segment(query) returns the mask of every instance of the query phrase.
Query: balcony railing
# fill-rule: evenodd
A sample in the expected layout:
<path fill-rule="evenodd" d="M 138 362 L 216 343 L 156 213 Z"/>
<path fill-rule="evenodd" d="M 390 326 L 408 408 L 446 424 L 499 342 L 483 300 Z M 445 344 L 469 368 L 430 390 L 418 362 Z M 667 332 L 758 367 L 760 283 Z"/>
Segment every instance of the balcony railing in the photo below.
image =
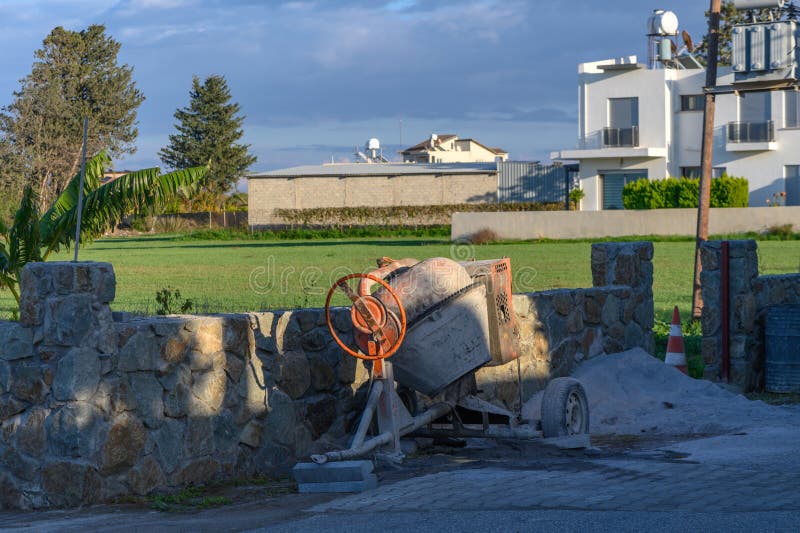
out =
<path fill-rule="evenodd" d="M 770 120 L 762 122 L 730 122 L 728 125 L 728 143 L 735 143 L 775 142 L 774 122 Z"/>
<path fill-rule="evenodd" d="M 602 143 L 604 148 L 617 147 L 639 147 L 639 133 L 638 126 L 632 126 L 628 128 L 617 128 L 607 127 L 602 129 Z"/>

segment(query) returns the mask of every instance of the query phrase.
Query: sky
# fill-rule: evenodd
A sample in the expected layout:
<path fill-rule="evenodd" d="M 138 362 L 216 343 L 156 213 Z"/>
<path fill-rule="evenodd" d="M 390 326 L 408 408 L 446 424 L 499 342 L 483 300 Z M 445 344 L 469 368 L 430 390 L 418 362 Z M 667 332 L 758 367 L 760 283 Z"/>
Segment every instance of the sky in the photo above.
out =
<path fill-rule="evenodd" d="M 122 44 L 118 60 L 133 67 L 134 81 L 147 98 L 139 108 L 137 152 L 114 162 L 117 170 L 161 166 L 157 153 L 174 131 L 174 110 L 188 105 L 192 76 L 224 75 L 244 117 L 244 140 L 258 158 L 251 171 L 352 159 L 353 149 L 372 137 L 380 138 L 386 156 L 397 158 L 396 150 L 422 141 L 433 132 L 455 134 L 505 149 L 513 160 L 547 160 L 551 151 L 575 146 L 577 139 L 577 63 L 636 54 L 646 61 L 646 20 L 654 8 L 673 9 L 682 25 L 698 43 L 706 29 L 704 0 L 529 0 L 310 0 L 306 1 L 254 0 L 0 0 L 0 105 L 10 104 L 22 78 L 30 72 L 35 50 L 56 25 L 77 31 L 95 23 L 106 24 L 107 32 Z"/>

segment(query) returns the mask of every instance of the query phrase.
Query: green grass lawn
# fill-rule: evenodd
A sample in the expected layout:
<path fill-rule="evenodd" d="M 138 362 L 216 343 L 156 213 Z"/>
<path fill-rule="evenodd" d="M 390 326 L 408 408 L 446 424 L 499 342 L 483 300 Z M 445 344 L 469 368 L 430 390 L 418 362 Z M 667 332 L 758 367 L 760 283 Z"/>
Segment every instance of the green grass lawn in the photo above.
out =
<path fill-rule="evenodd" d="M 223 312 L 321 306 L 327 289 L 334 280 L 345 273 L 369 270 L 380 256 L 426 258 L 436 256 L 485 259 L 506 256 L 511 257 L 515 292 L 534 291 L 564 287 L 587 287 L 591 285 L 590 258 L 590 242 L 532 242 L 489 244 L 468 247 L 453 245 L 443 238 L 421 238 L 246 241 L 189 240 L 166 236 L 101 239 L 81 250 L 81 260 L 108 261 L 114 265 L 118 283 L 114 309 L 153 314 L 156 307 L 155 295 L 158 290 L 167 287 L 180 290 L 182 296 L 195 300 L 197 312 Z M 673 305 L 679 305 L 685 319 L 689 313 L 694 245 L 691 241 L 655 242 L 654 289 L 656 317 L 668 321 Z M 800 241 L 759 241 L 761 273 L 797 272 L 800 259 Z M 8 291 L 0 291 L 0 318 L 10 317 L 13 301 Z M 73 254 L 64 251 L 55 259 L 70 260 Z"/>

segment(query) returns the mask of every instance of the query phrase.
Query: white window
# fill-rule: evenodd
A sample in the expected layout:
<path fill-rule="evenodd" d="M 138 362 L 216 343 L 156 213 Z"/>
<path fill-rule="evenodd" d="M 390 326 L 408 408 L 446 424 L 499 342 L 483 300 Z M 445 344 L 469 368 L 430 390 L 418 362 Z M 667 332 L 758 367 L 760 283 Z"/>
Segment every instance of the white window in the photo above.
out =
<path fill-rule="evenodd" d="M 771 119 L 771 93 L 768 91 L 756 91 L 752 92 L 741 93 L 739 100 L 739 117 L 740 122 L 749 123 L 763 123 Z"/>
<path fill-rule="evenodd" d="M 681 111 L 703 111 L 704 107 L 704 96 L 700 94 L 696 95 L 681 95 Z"/>
<path fill-rule="evenodd" d="M 692 178 L 696 179 L 701 177 L 701 167 L 697 166 L 691 166 L 689 167 L 681 167 L 681 177 L 688 178 Z M 721 177 L 724 172 L 725 174 L 726 168 L 724 167 L 712 167 L 712 178 L 717 178 Z"/>
<path fill-rule="evenodd" d="M 784 106 L 785 112 L 784 123 L 784 127 L 789 128 L 800 128 L 800 92 L 796 91 L 784 91 Z"/>

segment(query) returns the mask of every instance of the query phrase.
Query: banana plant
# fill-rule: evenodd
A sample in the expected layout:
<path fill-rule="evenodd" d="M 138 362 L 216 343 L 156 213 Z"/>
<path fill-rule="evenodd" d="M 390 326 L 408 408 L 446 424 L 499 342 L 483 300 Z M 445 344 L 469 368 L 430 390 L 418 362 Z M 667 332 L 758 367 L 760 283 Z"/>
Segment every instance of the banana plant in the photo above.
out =
<path fill-rule="evenodd" d="M 86 162 L 84 182 L 84 199 L 81 214 L 81 243 L 90 242 L 114 227 L 121 218 L 128 214 L 161 209 L 180 192 L 190 194 L 208 171 L 208 167 L 197 167 L 179 170 L 164 174 L 157 167 L 131 172 L 107 183 L 102 183 L 105 168 L 109 165 L 111 159 L 102 151 Z M 81 174 L 77 174 L 45 213 L 40 216 L 36 192 L 29 185 L 25 188 L 20 205 L 9 228 L 0 219 L 0 289 L 8 289 L 19 305 L 19 285 L 20 273 L 25 264 L 36 261 L 46 261 L 51 254 L 74 244 L 78 215 L 78 202 Z"/>

